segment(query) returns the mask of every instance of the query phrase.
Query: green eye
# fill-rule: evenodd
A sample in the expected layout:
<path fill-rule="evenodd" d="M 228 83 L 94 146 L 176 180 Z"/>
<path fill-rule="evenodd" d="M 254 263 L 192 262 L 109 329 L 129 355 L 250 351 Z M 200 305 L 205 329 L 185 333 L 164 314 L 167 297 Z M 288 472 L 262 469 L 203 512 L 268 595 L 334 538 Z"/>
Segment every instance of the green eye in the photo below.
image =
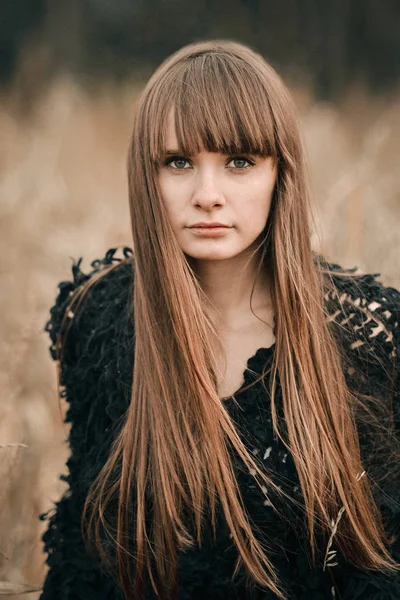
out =
<path fill-rule="evenodd" d="M 172 156 L 165 161 L 165 166 L 170 166 L 174 169 L 179 170 L 183 170 L 188 167 L 184 167 L 185 163 L 189 164 L 187 160 L 183 157 L 177 156 Z M 175 163 L 175 166 L 173 166 L 173 163 Z"/>
<path fill-rule="evenodd" d="M 239 157 L 232 157 L 228 164 L 232 163 L 236 163 L 234 169 L 237 170 L 243 170 L 248 168 L 249 167 L 254 166 L 254 163 L 248 159 L 247 158 L 238 156 Z"/>

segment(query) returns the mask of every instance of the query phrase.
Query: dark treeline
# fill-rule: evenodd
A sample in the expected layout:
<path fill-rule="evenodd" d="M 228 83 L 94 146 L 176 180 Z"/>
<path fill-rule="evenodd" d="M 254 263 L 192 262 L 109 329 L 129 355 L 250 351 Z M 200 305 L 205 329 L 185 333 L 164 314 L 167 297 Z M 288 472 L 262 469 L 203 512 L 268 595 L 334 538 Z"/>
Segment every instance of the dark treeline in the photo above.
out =
<path fill-rule="evenodd" d="M 375 93 L 397 85 L 400 71 L 400 2 L 396 0 L 252 0 L 194 0 L 83 0 L 14 0 L 1 2 L 0 37 L 0 77 L 4 83 L 12 83 L 21 54 L 40 48 L 46 63 L 46 77 L 66 69 L 87 80 L 108 77 L 119 79 L 134 76 L 137 71 L 154 67 L 166 56 L 185 43 L 206 38 L 229 38 L 247 43 L 265 56 L 294 83 L 311 85 L 318 97 L 334 97 L 351 82 L 362 81 Z"/>

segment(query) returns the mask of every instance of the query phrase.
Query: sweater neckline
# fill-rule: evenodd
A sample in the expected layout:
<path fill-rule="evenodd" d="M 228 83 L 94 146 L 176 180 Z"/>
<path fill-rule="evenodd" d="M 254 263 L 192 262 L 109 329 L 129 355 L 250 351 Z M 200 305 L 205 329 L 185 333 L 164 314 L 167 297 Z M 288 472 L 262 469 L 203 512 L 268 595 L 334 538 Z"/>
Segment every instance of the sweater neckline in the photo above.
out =
<path fill-rule="evenodd" d="M 276 342 L 273 342 L 269 347 L 260 347 L 247 361 L 247 365 L 243 373 L 242 382 L 238 389 L 231 395 L 221 398 L 221 402 L 225 404 L 231 401 L 235 401 L 235 397 L 241 393 L 243 387 L 246 387 L 252 377 L 252 372 L 256 372 L 259 376 L 261 374 L 266 362 L 270 360 L 275 352 Z"/>

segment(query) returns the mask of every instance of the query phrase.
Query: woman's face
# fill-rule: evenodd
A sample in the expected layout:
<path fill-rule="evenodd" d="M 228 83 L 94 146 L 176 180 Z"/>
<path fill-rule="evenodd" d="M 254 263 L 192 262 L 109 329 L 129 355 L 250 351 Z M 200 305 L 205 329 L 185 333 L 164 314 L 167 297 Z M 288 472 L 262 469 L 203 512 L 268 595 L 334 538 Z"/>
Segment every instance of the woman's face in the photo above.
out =
<path fill-rule="evenodd" d="M 184 156 L 179 150 L 172 119 L 170 118 L 167 131 L 166 154 L 159 170 L 159 182 L 162 198 L 165 204 L 171 224 L 179 244 L 185 254 L 197 260 L 220 260 L 233 258 L 251 247 L 265 227 L 269 212 L 276 178 L 276 169 L 270 156 L 266 158 L 254 155 L 226 155 L 203 150 L 194 156 Z M 229 227 L 218 230 L 193 228 L 199 222 L 211 223 L 217 222 Z"/>

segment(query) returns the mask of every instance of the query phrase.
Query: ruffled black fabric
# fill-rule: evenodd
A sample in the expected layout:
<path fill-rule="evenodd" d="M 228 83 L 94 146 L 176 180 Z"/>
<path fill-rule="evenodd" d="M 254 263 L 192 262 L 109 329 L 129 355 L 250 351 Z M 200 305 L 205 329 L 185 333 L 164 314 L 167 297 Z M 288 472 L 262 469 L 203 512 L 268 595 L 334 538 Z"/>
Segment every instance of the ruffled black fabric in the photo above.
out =
<path fill-rule="evenodd" d="M 123 258 L 118 258 L 118 249 L 112 247 L 103 259 L 94 261 L 88 274 L 82 273 L 80 260 L 72 266 L 72 280 L 60 282 L 58 296 L 46 327 L 51 339 L 50 355 L 55 359 L 57 336 L 71 326 L 64 352 L 61 384 L 68 406 L 66 421 L 71 423 L 69 442 L 71 451 L 66 473 L 60 477 L 68 483 L 68 490 L 49 512 L 39 517 L 49 522 L 43 538 L 49 568 L 40 600 L 122 600 L 122 595 L 117 582 L 102 569 L 97 559 L 88 554 L 81 536 L 80 521 L 84 500 L 91 483 L 104 464 L 130 400 L 134 351 L 133 305 L 132 299 L 134 271 L 132 251 L 123 247 Z M 328 264 L 318 257 L 331 274 L 334 290 L 326 289 L 326 308 L 334 335 L 339 340 L 343 355 L 343 368 L 349 384 L 357 391 L 382 397 L 382 405 L 393 401 L 393 435 L 400 436 L 400 397 L 398 388 L 392 399 L 390 382 L 393 366 L 400 363 L 400 291 L 382 285 L 377 279 L 378 273 L 344 278 L 334 274 L 335 270 L 346 272 L 338 265 Z M 250 474 L 235 460 L 235 469 L 244 502 L 284 586 L 289 600 L 323 600 L 329 598 L 347 600 L 398 600 L 400 596 L 400 575 L 360 571 L 338 554 L 338 565 L 323 570 L 322 562 L 313 568 L 308 558 L 305 519 L 302 509 L 274 497 L 275 511 Z M 212 539 L 210 522 L 206 524 L 203 544 L 179 555 L 179 600 L 256 599 L 272 600 L 276 595 L 261 587 L 249 588 L 244 569 L 231 581 L 237 554 L 223 515 L 219 511 L 217 540 Z M 272 476 L 294 499 L 301 500 L 301 490 L 292 457 L 273 431 L 270 410 L 270 398 L 260 382 L 249 390 L 235 394 L 240 406 L 231 399 L 226 399 L 226 405 L 245 442 Z M 374 492 L 388 532 L 395 540 L 391 548 L 392 555 L 400 562 L 400 476 L 389 473 L 391 465 L 381 461 L 376 464 L 367 462 L 379 451 L 379 447 L 371 452 L 372 442 L 366 431 L 359 427 L 363 456 L 373 475 L 382 480 Z M 259 349 L 248 361 L 241 389 L 254 380 L 272 360 L 275 350 L 275 346 Z M 95 281 L 80 307 L 63 322 L 66 308 L 85 283 Z M 278 414 L 283 416 L 280 385 L 276 399 Z M 96 275 L 113 264 L 112 269 L 96 282 Z M 150 586 L 146 598 L 155 598 Z"/>

